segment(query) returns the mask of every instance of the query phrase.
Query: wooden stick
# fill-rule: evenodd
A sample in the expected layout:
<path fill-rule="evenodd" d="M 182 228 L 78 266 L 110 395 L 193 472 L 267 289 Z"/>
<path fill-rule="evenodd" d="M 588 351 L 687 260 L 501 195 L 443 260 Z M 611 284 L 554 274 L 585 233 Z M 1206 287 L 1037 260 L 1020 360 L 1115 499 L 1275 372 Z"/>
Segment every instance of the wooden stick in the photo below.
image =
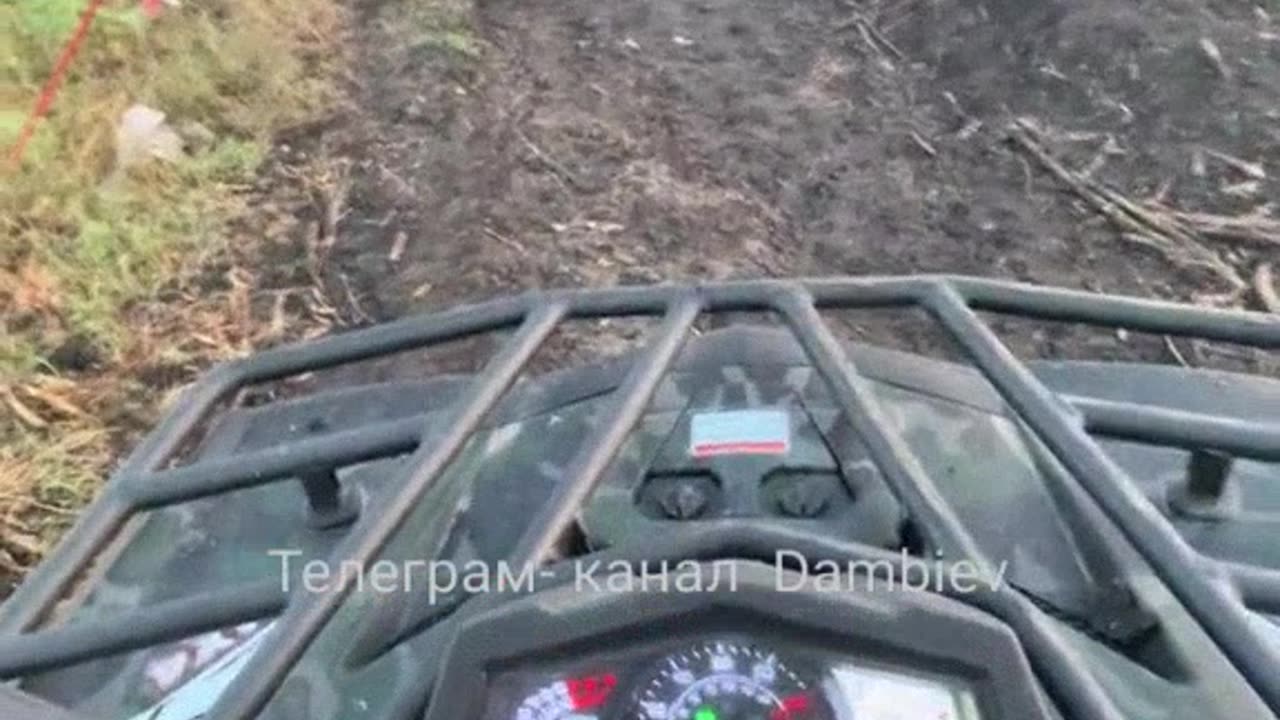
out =
<path fill-rule="evenodd" d="M 1181 219 L 1179 215 L 1164 208 L 1139 205 L 1118 192 L 1078 172 L 1070 170 L 1049 152 L 1039 140 L 1039 131 L 1029 120 L 1019 119 L 1009 128 L 1009 136 L 1019 148 L 1028 153 L 1065 185 L 1121 230 L 1121 235 L 1127 240 L 1156 248 L 1172 262 L 1185 267 L 1197 267 L 1209 270 L 1222 279 L 1237 293 L 1248 286 L 1236 270 L 1215 253 L 1201 244 L 1195 227 Z"/>

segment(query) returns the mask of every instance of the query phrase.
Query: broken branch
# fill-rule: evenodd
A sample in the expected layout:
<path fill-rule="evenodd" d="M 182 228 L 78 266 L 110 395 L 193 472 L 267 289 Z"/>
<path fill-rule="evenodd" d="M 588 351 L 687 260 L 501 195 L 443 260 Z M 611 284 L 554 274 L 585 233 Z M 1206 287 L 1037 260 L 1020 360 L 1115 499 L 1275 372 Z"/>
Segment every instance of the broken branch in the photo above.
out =
<path fill-rule="evenodd" d="M 1242 292 L 1247 286 L 1237 271 L 1214 252 L 1200 244 L 1196 228 L 1162 206 L 1141 206 L 1120 193 L 1083 174 L 1069 169 L 1049 152 L 1039 140 L 1039 130 L 1027 119 L 1018 119 L 1008 129 L 1011 140 L 1098 212 L 1116 225 L 1125 239 L 1154 247 L 1172 262 L 1180 266 L 1207 269 L 1219 277 L 1231 287 L 1234 293 Z"/>

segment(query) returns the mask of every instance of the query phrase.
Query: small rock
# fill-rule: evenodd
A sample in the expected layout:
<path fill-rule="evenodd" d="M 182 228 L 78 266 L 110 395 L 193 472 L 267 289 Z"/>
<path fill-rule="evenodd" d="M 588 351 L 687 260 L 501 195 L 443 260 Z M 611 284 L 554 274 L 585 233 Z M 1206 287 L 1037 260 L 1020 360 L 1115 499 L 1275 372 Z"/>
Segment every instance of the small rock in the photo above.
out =
<path fill-rule="evenodd" d="M 1205 153 L 1201 150 L 1197 149 L 1192 151 L 1190 167 L 1190 172 L 1192 176 L 1200 178 L 1205 177 L 1207 171 Z"/>
<path fill-rule="evenodd" d="M 61 371 L 78 372 L 89 370 L 101 363 L 103 359 L 103 352 L 90 337 L 76 333 L 46 355 L 46 361 L 53 367 Z"/>
<path fill-rule="evenodd" d="M 404 105 L 402 112 L 402 116 L 407 120 L 414 122 L 422 121 L 428 118 L 428 112 L 429 102 L 424 96 L 418 95 L 413 98 Z"/>
<path fill-rule="evenodd" d="M 198 154 L 211 147 L 217 140 L 216 134 L 203 124 L 195 121 L 189 121 L 181 125 L 178 131 L 185 142 L 187 150 L 193 154 Z"/>

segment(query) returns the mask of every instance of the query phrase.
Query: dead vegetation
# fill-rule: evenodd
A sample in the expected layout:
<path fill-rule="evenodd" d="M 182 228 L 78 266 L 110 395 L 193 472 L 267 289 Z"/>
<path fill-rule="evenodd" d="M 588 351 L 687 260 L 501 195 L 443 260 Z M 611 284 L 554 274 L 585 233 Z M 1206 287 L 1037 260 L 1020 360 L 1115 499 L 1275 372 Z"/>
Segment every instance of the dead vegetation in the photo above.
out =
<path fill-rule="evenodd" d="M 1036 122 L 1028 118 L 1019 118 L 1009 126 L 1009 138 L 1015 146 L 1033 158 L 1067 188 L 1115 226 L 1124 240 L 1154 249 L 1174 265 L 1184 269 L 1209 271 L 1225 288 L 1222 292 L 1197 294 L 1195 300 L 1217 306 L 1237 306 L 1245 303 L 1245 294 L 1251 290 L 1262 307 L 1274 312 L 1280 307 L 1272 281 L 1271 265 L 1263 260 L 1251 272 L 1226 259 L 1221 249 L 1212 244 L 1228 243 L 1273 249 L 1280 248 L 1280 222 L 1271 217 L 1269 204 L 1258 205 L 1252 212 L 1235 216 L 1204 212 L 1187 212 L 1171 207 L 1157 198 L 1135 200 L 1095 179 L 1091 172 L 1071 170 L 1046 147 L 1045 133 Z M 1217 153 L 1220 159 L 1256 179 L 1266 179 L 1265 171 L 1260 164 L 1248 162 Z"/>

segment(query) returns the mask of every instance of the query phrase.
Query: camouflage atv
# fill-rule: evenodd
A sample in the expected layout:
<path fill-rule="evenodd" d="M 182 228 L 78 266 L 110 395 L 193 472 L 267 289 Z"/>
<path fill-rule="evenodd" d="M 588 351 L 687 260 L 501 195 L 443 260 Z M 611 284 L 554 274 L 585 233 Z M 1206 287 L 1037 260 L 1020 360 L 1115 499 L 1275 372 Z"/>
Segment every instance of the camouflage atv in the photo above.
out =
<path fill-rule="evenodd" d="M 623 720 L 956 720 L 1277 718 L 1280 703 L 1280 381 L 1255 375 L 1132 362 L 1018 362 L 977 313 L 983 312 L 1277 348 L 1280 322 L 1269 316 L 967 278 L 911 277 L 644 287 L 526 294 L 269 351 L 210 372 L 135 451 L 52 557 L 0 609 L 0 718 L 30 720 L 339 720 Z M 249 387 L 499 329 L 511 334 L 479 372 L 345 386 L 264 402 Z M 971 360 L 971 366 L 839 340 L 818 310 L 911 307 L 924 309 Z M 532 356 L 568 319 L 660 317 L 641 348 L 620 356 L 526 378 Z M 705 317 L 771 317 L 704 328 Z"/>

